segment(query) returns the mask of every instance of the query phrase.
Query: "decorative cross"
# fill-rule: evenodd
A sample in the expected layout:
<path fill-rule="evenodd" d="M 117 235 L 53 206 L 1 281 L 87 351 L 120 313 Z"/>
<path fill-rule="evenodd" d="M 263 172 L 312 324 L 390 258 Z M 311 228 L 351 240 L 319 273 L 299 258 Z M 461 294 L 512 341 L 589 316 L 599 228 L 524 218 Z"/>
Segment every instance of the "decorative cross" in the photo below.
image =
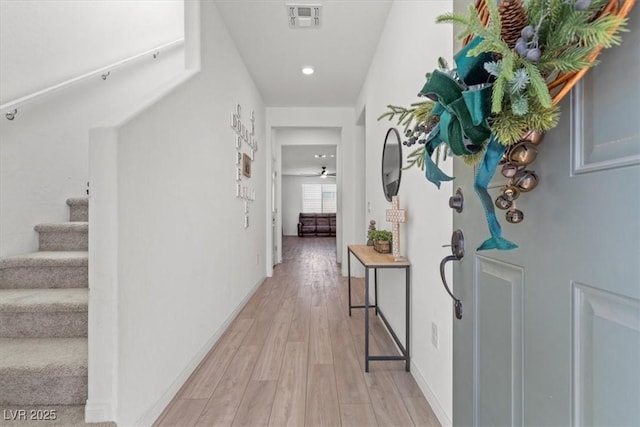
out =
<path fill-rule="evenodd" d="M 404 223 L 406 220 L 406 210 L 399 208 L 399 196 L 392 196 L 392 209 L 388 209 L 386 212 L 386 221 L 392 223 L 392 247 L 394 259 L 396 261 L 404 260 L 404 258 L 400 256 L 399 250 L 400 230 L 400 223 Z"/>

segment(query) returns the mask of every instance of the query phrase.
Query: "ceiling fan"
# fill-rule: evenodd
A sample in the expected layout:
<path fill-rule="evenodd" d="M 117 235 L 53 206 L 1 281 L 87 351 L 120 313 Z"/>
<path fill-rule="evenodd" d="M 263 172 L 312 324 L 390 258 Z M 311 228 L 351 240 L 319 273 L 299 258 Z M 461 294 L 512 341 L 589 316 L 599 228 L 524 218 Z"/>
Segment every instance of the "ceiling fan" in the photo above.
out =
<path fill-rule="evenodd" d="M 319 175 L 322 178 L 326 178 L 327 176 L 331 176 L 335 177 L 336 175 L 336 173 L 329 173 L 327 170 L 326 166 L 322 166 L 322 169 Z"/>
<path fill-rule="evenodd" d="M 333 172 L 328 172 L 326 166 L 322 166 L 321 171 L 317 173 L 306 174 L 302 174 L 298 176 L 309 177 L 318 177 L 325 178 L 329 176 L 330 177 L 335 177 L 337 173 Z"/>

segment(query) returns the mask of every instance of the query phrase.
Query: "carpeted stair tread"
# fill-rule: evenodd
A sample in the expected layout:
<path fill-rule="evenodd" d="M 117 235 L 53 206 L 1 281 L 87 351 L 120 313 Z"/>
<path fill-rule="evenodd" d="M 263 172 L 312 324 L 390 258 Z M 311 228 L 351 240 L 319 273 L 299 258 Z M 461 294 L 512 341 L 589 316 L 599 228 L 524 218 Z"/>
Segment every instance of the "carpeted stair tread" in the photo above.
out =
<path fill-rule="evenodd" d="M 85 407 L 81 405 L 0 405 L 0 413 L 5 413 L 5 417 L 0 416 L 0 427 L 63 427 L 116 427 L 115 423 L 108 422 L 104 423 L 84 423 L 84 413 Z M 28 419 L 34 414 L 30 411 L 49 411 L 49 414 L 55 413 L 55 420 L 38 421 Z M 17 420 L 19 411 L 24 411 L 28 420 Z M 12 415 L 15 419 L 14 420 L 2 418 L 11 418 Z"/>
<path fill-rule="evenodd" d="M 88 351 L 87 338 L 0 338 L 0 405 L 80 405 L 85 403 L 87 399 Z"/>
<path fill-rule="evenodd" d="M 54 250 L 52 251 L 42 251 L 0 259 L 0 288 L 4 289 L 11 288 L 86 288 L 88 284 L 88 251 L 74 251 Z"/>
<path fill-rule="evenodd" d="M 32 312 L 36 313 L 46 311 L 67 312 L 87 311 L 88 305 L 88 289 L 84 288 L 66 288 L 54 289 L 0 289 L 0 313 Z"/>
<path fill-rule="evenodd" d="M 6 268 L 19 267 L 81 267 L 88 266 L 88 251 L 42 251 L 3 258 L 0 259 L 0 269 Z"/>
<path fill-rule="evenodd" d="M 39 251 L 84 251 L 88 250 L 88 222 L 84 221 L 71 221 L 73 222 L 53 223 L 45 223 L 36 225 L 33 229 L 39 233 Z"/>
<path fill-rule="evenodd" d="M 67 204 L 69 207 L 69 217 L 70 221 L 88 221 L 88 217 L 89 201 L 88 197 L 83 197 L 81 198 L 71 198 L 67 199 Z"/>
<path fill-rule="evenodd" d="M 84 221 L 69 221 L 71 222 L 53 223 L 47 223 L 39 224 L 34 227 L 34 230 L 38 232 L 88 232 L 88 222 Z"/>
<path fill-rule="evenodd" d="M 87 369 L 88 347 L 86 338 L 0 338 L 0 377 L 28 375 L 50 375 L 54 372 L 56 376 L 87 376 Z"/>
<path fill-rule="evenodd" d="M 79 197 L 77 198 L 67 198 L 66 202 L 68 206 L 77 206 L 75 205 L 84 206 L 88 206 L 89 202 L 89 198 L 87 197 Z"/>
<path fill-rule="evenodd" d="M 0 338 L 54 338 L 87 337 L 88 301 L 88 288 L 83 288 L 19 288 L 15 289 L 0 289 Z"/>

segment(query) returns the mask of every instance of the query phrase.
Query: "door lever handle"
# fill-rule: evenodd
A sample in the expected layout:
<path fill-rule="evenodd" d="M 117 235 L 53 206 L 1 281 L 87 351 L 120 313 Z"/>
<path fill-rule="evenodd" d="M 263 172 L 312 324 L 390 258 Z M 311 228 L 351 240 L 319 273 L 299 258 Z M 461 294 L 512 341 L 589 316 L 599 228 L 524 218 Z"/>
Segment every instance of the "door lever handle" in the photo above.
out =
<path fill-rule="evenodd" d="M 456 229 L 452 234 L 451 245 L 443 245 L 451 247 L 452 254 L 441 260 L 440 267 L 440 273 L 442 282 L 447 292 L 454 301 L 455 313 L 457 319 L 462 319 L 463 307 L 461 301 L 454 296 L 446 281 L 445 273 L 444 271 L 446 263 L 450 261 L 460 261 L 464 256 L 464 236 L 462 230 Z"/>
<path fill-rule="evenodd" d="M 463 312 L 463 308 L 462 304 L 460 300 L 454 296 L 447 283 L 445 275 L 445 271 L 444 271 L 446 263 L 450 261 L 458 261 L 461 259 L 454 255 L 450 255 L 441 260 L 440 266 L 440 273 L 442 282 L 447 292 L 451 297 L 454 301 L 455 313 L 457 319 L 461 319 Z"/>

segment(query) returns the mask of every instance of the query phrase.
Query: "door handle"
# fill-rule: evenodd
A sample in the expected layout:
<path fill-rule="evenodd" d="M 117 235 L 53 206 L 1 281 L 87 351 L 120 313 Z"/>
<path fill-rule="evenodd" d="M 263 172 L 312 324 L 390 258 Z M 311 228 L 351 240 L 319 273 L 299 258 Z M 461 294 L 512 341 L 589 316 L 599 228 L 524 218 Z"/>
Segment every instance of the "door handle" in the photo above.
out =
<path fill-rule="evenodd" d="M 452 254 L 441 260 L 440 267 L 440 271 L 441 279 L 446 291 L 450 295 L 454 302 L 455 314 L 457 319 L 462 319 L 463 307 L 461 301 L 455 297 L 447 283 L 445 275 L 445 266 L 447 262 L 454 261 L 460 261 L 464 256 L 464 237 L 461 230 L 457 229 L 452 234 L 451 246 Z"/>

